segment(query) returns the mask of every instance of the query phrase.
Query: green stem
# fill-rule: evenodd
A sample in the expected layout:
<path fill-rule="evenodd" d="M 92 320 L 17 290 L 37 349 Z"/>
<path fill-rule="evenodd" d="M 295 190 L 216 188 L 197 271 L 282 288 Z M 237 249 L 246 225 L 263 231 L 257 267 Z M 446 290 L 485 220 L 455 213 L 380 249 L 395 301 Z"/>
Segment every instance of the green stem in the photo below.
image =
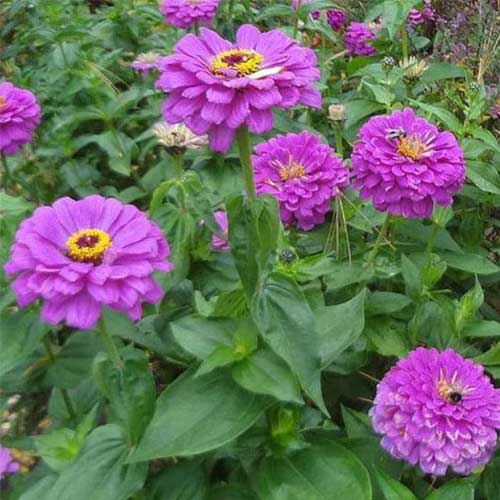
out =
<path fill-rule="evenodd" d="M 300 8 L 302 2 L 303 1 L 299 0 L 296 13 L 296 17 L 293 35 L 293 39 L 296 39 L 297 37 L 299 25 L 300 20 L 297 13 Z"/>
<path fill-rule="evenodd" d="M 250 136 L 248 130 L 244 125 L 237 130 L 236 137 L 240 154 L 240 158 L 247 196 L 252 204 L 256 198 L 256 194 L 253 176 L 253 171 L 251 161 Z"/>
<path fill-rule="evenodd" d="M 391 215 L 387 214 L 382 226 L 379 231 L 379 233 L 374 245 L 368 257 L 368 262 L 369 264 L 373 263 L 378 253 L 383 240 L 384 240 L 390 223 L 390 216 Z"/>
<path fill-rule="evenodd" d="M 173 160 L 175 175 L 176 177 L 181 178 L 184 172 L 183 165 L 183 155 L 181 154 L 175 154 L 171 156 Z"/>
<path fill-rule="evenodd" d="M 196 22 L 194 24 L 194 32 L 197 37 L 199 34 L 199 24 L 200 23 Z"/>
<path fill-rule="evenodd" d="M 433 246 L 438 235 L 440 228 L 440 226 L 435 222 L 433 222 L 433 225 L 431 234 L 426 247 L 426 253 L 429 259 L 433 248 Z"/>
<path fill-rule="evenodd" d="M 5 173 L 4 176 L 5 177 L 4 188 L 7 192 L 7 187 L 12 184 L 13 184 L 13 181 L 11 173 L 8 165 L 6 157 L 4 155 L 0 155 L 2 165 Z"/>
<path fill-rule="evenodd" d="M 64 389 L 60 389 L 67 411 L 70 418 L 74 425 L 78 424 L 77 423 L 77 416 L 72 404 L 69 394 L 67 390 L 63 388 Z M 44 337 L 43 342 L 49 358 L 51 364 L 54 364 L 56 360 L 56 357 L 53 351 L 48 337 Z"/>
<path fill-rule="evenodd" d="M 339 156 L 343 158 L 343 135 L 342 126 L 339 122 L 335 122 L 333 126 L 334 126 L 334 130 L 336 147 L 336 151 Z"/>
<path fill-rule="evenodd" d="M 99 321 L 99 331 L 108 352 L 109 357 L 115 367 L 119 370 L 123 370 L 123 362 L 121 358 L 115 343 L 106 328 L 104 321 L 101 316 L 101 318 Z"/>
<path fill-rule="evenodd" d="M 401 36 L 402 52 L 403 60 L 407 60 L 409 55 L 408 44 L 408 34 L 406 24 L 404 22 L 401 28 Z"/>

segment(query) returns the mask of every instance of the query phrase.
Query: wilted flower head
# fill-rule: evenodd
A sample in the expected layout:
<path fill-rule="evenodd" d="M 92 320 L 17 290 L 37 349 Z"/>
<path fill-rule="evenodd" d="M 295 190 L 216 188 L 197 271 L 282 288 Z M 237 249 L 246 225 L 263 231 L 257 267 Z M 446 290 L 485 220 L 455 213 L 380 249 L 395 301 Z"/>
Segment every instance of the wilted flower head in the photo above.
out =
<path fill-rule="evenodd" d="M 191 27 L 196 24 L 207 26 L 211 26 L 218 7 L 219 0 L 162 0 L 160 6 L 160 11 L 163 16 L 166 23 L 176 27 L 186 29 Z"/>
<path fill-rule="evenodd" d="M 211 240 L 211 246 L 212 250 L 217 251 L 228 251 L 230 247 L 228 243 L 228 218 L 226 212 L 223 210 L 218 210 L 213 213 L 213 216 L 216 222 L 220 229 L 220 233 L 212 235 Z"/>
<path fill-rule="evenodd" d="M 333 104 L 328 107 L 328 115 L 329 119 L 335 122 L 340 122 L 345 120 L 346 118 L 346 110 L 344 105 L 342 104 Z"/>
<path fill-rule="evenodd" d="M 17 472 L 19 469 L 19 465 L 14 459 L 11 455 L 10 450 L 6 448 L 0 446 L 0 480 L 2 480 L 6 474 L 11 474 Z"/>
<path fill-rule="evenodd" d="M 267 141 L 256 146 L 252 160 L 257 193 L 271 194 L 279 201 L 281 219 L 286 224 L 295 224 L 301 229 L 306 231 L 310 230 L 316 225 L 324 222 L 326 213 L 330 210 L 329 200 L 339 194 L 340 188 L 347 186 L 349 182 L 349 174 L 340 158 L 333 156 L 333 150 L 328 146 L 321 143 L 319 136 L 306 132 L 298 134 L 279 135 Z"/>
<path fill-rule="evenodd" d="M 361 199 L 371 199 L 377 210 L 400 216 L 412 218 L 425 218 L 431 214 L 435 203 L 442 206 L 450 206 L 453 200 L 451 195 L 459 192 L 465 179 L 465 171 L 463 153 L 454 136 L 449 132 L 440 132 L 435 126 L 424 119 L 417 117 L 411 108 L 406 108 L 387 115 L 372 117 L 360 130 L 352 154 L 352 167 L 356 180 L 353 187 L 360 189 Z"/>
<path fill-rule="evenodd" d="M 496 429 L 500 429 L 500 390 L 496 389 L 484 372 L 483 367 L 463 358 L 450 348 L 441 353 L 435 349 L 418 348 L 396 364 L 384 377 L 377 388 L 377 394 L 370 414 L 374 430 L 383 436 L 381 444 L 395 458 L 404 460 L 414 465 L 418 464 L 424 473 L 440 476 L 446 474 L 448 467 L 458 474 L 469 475 L 474 468 L 487 463 L 497 443 Z"/>
<path fill-rule="evenodd" d="M 375 53 L 375 48 L 368 44 L 367 42 L 376 38 L 375 34 L 374 34 L 365 23 L 353 22 L 347 27 L 344 40 L 346 50 L 349 55 L 370 55 Z"/>
<path fill-rule="evenodd" d="M 185 36 L 175 46 L 173 55 L 163 58 L 160 64 L 161 75 L 156 85 L 168 94 L 162 106 L 163 116 L 168 123 L 185 123 L 196 135 L 209 134 L 211 150 L 226 152 L 231 144 L 237 129 L 245 124 L 251 132 L 261 134 L 270 131 L 273 125 L 272 107 L 289 108 L 300 103 L 317 108 L 321 107 L 321 95 L 312 85 L 320 76 L 312 49 L 302 48 L 286 35 L 277 30 L 262 33 L 253 25 L 243 25 L 238 30 L 235 43 L 224 40 L 215 32 L 202 28 L 200 37 L 190 34 Z"/>
<path fill-rule="evenodd" d="M 199 136 L 195 134 L 182 123 L 171 125 L 165 122 L 158 122 L 153 126 L 153 131 L 157 138 L 159 143 L 167 148 L 173 153 L 183 153 L 186 149 L 197 150 L 201 149 L 204 145 L 208 144 L 208 135 Z"/>
<path fill-rule="evenodd" d="M 145 73 L 149 73 L 152 69 L 157 69 L 157 65 L 159 58 L 160 60 L 160 55 L 154 52 L 143 53 L 138 55 L 136 60 L 133 61 L 130 65 L 131 68 L 139 72 Z"/>
<path fill-rule="evenodd" d="M 427 70 L 429 66 L 424 60 L 418 60 L 415 56 L 410 56 L 409 58 L 401 60 L 399 64 L 400 67 L 405 70 L 404 79 L 409 82 L 416 80 L 422 77 Z"/>
<path fill-rule="evenodd" d="M 435 12 L 432 6 L 431 0 L 424 0 L 423 9 L 420 10 L 416 8 L 412 8 L 408 14 L 407 23 L 410 26 L 412 26 L 424 23 L 425 21 L 434 20 L 435 16 Z"/>
<path fill-rule="evenodd" d="M 335 9 L 331 9 L 327 11 L 327 21 L 330 26 L 334 31 L 338 31 L 342 28 L 344 24 L 346 19 L 346 14 L 341 10 Z"/>
<path fill-rule="evenodd" d="M 7 155 L 15 154 L 22 145 L 32 141 L 32 134 L 37 125 L 40 123 L 40 108 L 35 97 L 30 91 L 18 88 L 8 82 L 0 83 L 0 154 Z"/>
<path fill-rule="evenodd" d="M 67 197 L 59 199 L 51 206 L 43 206 L 36 209 L 33 215 L 22 222 L 16 233 L 10 259 L 5 265 L 5 274 L 17 276 L 12 285 L 19 307 L 25 307 L 38 299 L 42 300 L 41 320 L 51 324 L 63 322 L 69 326 L 82 329 L 94 327 L 100 315 L 102 305 L 125 313 L 133 320 L 139 320 L 142 314 L 141 302 L 157 303 L 161 300 L 162 290 L 151 277 L 154 271 L 169 272 L 174 267 L 166 260 L 169 255 L 169 246 L 156 223 L 149 221 L 145 215 L 132 205 L 125 205 L 114 199 L 93 195 L 77 201 Z"/>

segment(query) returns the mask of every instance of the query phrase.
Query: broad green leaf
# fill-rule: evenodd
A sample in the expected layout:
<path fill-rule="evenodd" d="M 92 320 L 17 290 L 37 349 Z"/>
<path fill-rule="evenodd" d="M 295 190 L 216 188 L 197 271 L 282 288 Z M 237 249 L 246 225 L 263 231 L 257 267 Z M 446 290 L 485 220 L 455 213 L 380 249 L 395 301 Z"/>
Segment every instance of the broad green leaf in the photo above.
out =
<path fill-rule="evenodd" d="M 351 438 L 362 438 L 368 436 L 372 436 L 373 434 L 369 416 L 366 414 L 341 405 L 342 416 L 347 434 Z"/>
<path fill-rule="evenodd" d="M 401 483 L 397 481 L 381 470 L 377 469 L 376 472 L 377 478 L 380 488 L 384 494 L 385 500 L 418 500 L 416 496 L 405 486 Z"/>
<path fill-rule="evenodd" d="M 167 387 L 157 400 L 156 410 L 152 420 L 148 426 L 142 439 L 130 458 L 130 462 L 140 462 L 159 458 L 197 455 L 220 447 L 230 442 L 252 426 L 269 404 L 269 400 L 246 391 L 234 382 L 230 376 L 220 369 L 204 376 L 194 377 L 193 371 L 188 371 Z"/>
<path fill-rule="evenodd" d="M 422 292 L 422 281 L 420 273 L 418 268 L 406 255 L 402 255 L 401 263 L 401 267 L 405 285 L 407 295 L 413 299 L 417 301 Z"/>
<path fill-rule="evenodd" d="M 272 351 L 266 347 L 251 354 L 250 356 L 236 364 L 232 369 L 232 376 L 237 383 L 249 391 L 272 396 L 280 400 L 293 402 L 303 404 L 303 402 L 297 380 L 286 363 Z"/>
<path fill-rule="evenodd" d="M 470 160 L 466 162 L 467 168 L 467 177 L 480 189 L 485 192 L 500 195 L 500 178 L 498 173 L 495 169 L 493 165 L 480 161 L 474 161 Z"/>
<path fill-rule="evenodd" d="M 474 486 L 471 480 L 467 479 L 454 479 L 438 489 L 432 492 L 425 500 L 474 500 Z"/>
<path fill-rule="evenodd" d="M 463 295 L 460 300 L 457 308 L 455 312 L 455 321 L 457 332 L 460 334 L 466 322 L 475 318 L 477 312 L 484 301 L 484 294 L 481 286 L 476 277 L 475 286 Z"/>
<path fill-rule="evenodd" d="M 435 62 L 430 64 L 428 68 L 420 80 L 423 83 L 428 84 L 435 81 L 445 79 L 461 78 L 465 78 L 467 75 L 465 70 L 453 64 L 446 62 Z"/>
<path fill-rule="evenodd" d="M 412 302 L 410 298 L 402 294 L 390 292 L 377 292 L 377 291 L 368 294 L 366 298 L 366 315 L 388 315 L 403 309 Z"/>
<path fill-rule="evenodd" d="M 499 267 L 489 260 L 481 255 L 477 254 L 467 253 L 445 252 L 438 251 L 438 254 L 445 260 L 449 267 L 475 274 L 474 273 L 482 275 L 492 274 L 500 272 L 500 267 Z"/>
<path fill-rule="evenodd" d="M 474 361 L 481 364 L 485 366 L 491 366 L 500 365 L 500 342 L 495 343 L 489 350 L 478 356 L 474 357 Z"/>
<path fill-rule="evenodd" d="M 487 464 L 485 469 L 482 475 L 482 480 L 485 496 L 486 494 L 486 499 L 494 499 L 496 495 L 498 495 L 500 491 L 500 456 L 497 451 L 492 460 Z"/>
<path fill-rule="evenodd" d="M 276 353 L 286 361 L 298 379 L 301 386 L 308 396 L 326 413 L 321 391 L 320 370 L 320 341 L 316 326 L 315 317 L 302 292 L 296 282 L 281 273 L 272 273 L 258 292 L 252 305 L 252 314 L 255 324 L 266 341 Z"/>
<path fill-rule="evenodd" d="M 468 321 L 464 326 L 462 333 L 463 337 L 491 337 L 500 336 L 500 323 L 496 321 Z"/>
<path fill-rule="evenodd" d="M 367 281 L 373 278 L 374 272 L 373 268 L 365 266 L 362 261 L 353 261 L 352 263 L 331 261 L 329 272 L 325 274 L 325 280 L 329 289 L 337 289 L 346 286 Z"/>
<path fill-rule="evenodd" d="M 368 322 L 363 334 L 369 341 L 370 345 L 370 350 L 373 350 L 384 356 L 396 356 L 401 358 L 407 356 L 410 346 L 406 337 L 406 333 L 400 323 L 390 319 L 392 318 L 382 317 L 384 318 L 373 318 Z"/>
<path fill-rule="evenodd" d="M 263 19 L 269 19 L 273 17 L 287 18 L 293 15 L 293 11 L 290 6 L 286 5 L 270 5 L 259 11 L 259 13 L 255 19 L 255 21 L 259 21 Z"/>
<path fill-rule="evenodd" d="M 437 117 L 445 127 L 454 132 L 460 131 L 461 127 L 460 122 L 456 116 L 452 113 L 446 109 L 438 106 L 432 105 L 416 100 L 410 99 L 410 102 L 415 106 Z"/>
<path fill-rule="evenodd" d="M 357 340 L 361 334 L 365 325 L 364 310 L 366 291 L 364 290 L 347 302 L 337 305 L 328 306 L 318 311 L 318 326 L 320 342 L 321 363 L 323 367 L 326 367 L 334 361 L 340 354 Z"/>
<path fill-rule="evenodd" d="M 62 473 L 50 489 L 36 500 L 127 500 L 142 487 L 147 475 L 147 464 L 140 464 L 126 465 L 125 460 L 129 451 L 127 447 L 121 430 L 118 426 L 111 424 L 96 428 L 87 438 L 80 453 L 76 458 Z"/>
<path fill-rule="evenodd" d="M 368 472 L 355 455 L 334 441 L 326 440 L 287 456 L 279 457 L 268 457 L 262 461 L 256 479 L 256 491 L 261 500 L 336 500 L 344 498 L 350 498 L 358 500 L 372 500 L 372 490 Z"/>

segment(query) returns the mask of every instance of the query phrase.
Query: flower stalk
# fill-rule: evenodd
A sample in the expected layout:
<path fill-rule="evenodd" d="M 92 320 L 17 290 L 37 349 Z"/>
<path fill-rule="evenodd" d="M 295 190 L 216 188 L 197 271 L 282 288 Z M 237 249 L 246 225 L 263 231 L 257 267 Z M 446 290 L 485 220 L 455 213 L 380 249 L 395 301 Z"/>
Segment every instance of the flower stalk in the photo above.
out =
<path fill-rule="evenodd" d="M 244 125 L 238 129 L 236 135 L 237 143 L 238 145 L 246 193 L 251 203 L 255 202 L 256 196 L 255 185 L 253 175 L 253 171 L 251 161 L 251 157 L 250 138 L 248 130 Z"/>
<path fill-rule="evenodd" d="M 112 338 L 105 325 L 103 318 L 101 317 L 99 321 L 99 328 L 98 328 L 108 353 L 109 357 L 116 369 L 121 370 L 123 369 L 123 362 L 121 358 L 115 343 Z"/>

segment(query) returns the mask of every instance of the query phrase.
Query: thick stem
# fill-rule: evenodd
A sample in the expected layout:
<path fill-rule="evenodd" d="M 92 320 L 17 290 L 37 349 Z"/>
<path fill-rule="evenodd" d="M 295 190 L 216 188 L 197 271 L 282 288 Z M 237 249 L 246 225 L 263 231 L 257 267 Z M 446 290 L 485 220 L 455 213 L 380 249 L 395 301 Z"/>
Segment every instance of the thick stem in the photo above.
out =
<path fill-rule="evenodd" d="M 296 12 L 296 17 L 293 35 L 293 39 L 296 39 L 297 37 L 299 25 L 300 20 Z M 300 8 L 302 3 L 302 0 L 299 0 L 297 7 L 297 12 Z"/>
<path fill-rule="evenodd" d="M 13 184 L 12 179 L 11 173 L 8 165 L 6 157 L 2 154 L 0 154 L 1 162 L 3 167 L 4 173 L 5 182 L 4 183 L 4 188 L 7 192 L 7 187 L 12 184 Z"/>
<path fill-rule="evenodd" d="M 115 343 L 106 328 L 104 321 L 101 316 L 101 318 L 99 321 L 99 331 L 100 333 L 108 353 L 110 359 L 115 367 L 119 370 L 123 370 L 123 362 L 121 358 Z"/>
<path fill-rule="evenodd" d="M 335 122 L 333 126 L 334 126 L 334 130 L 336 147 L 336 152 L 339 156 L 343 158 L 343 136 L 342 127 L 341 123 L 337 122 Z"/>
<path fill-rule="evenodd" d="M 391 215 L 387 214 L 374 245 L 368 257 L 368 262 L 369 264 L 373 263 L 378 253 L 383 240 L 384 240 L 389 226 L 390 220 L 390 216 Z"/>
<path fill-rule="evenodd" d="M 403 23 L 402 27 L 401 28 L 401 36 L 402 52 L 403 60 L 407 60 L 409 55 L 408 44 L 408 33 L 406 23 Z"/>
<path fill-rule="evenodd" d="M 181 178 L 184 172 L 183 167 L 183 154 L 174 154 L 170 156 L 173 160 L 174 168 L 176 177 Z"/>
<path fill-rule="evenodd" d="M 248 130 L 244 125 L 237 130 L 236 137 L 240 154 L 240 158 L 247 196 L 251 203 L 255 201 L 256 197 L 255 185 L 254 184 L 253 171 L 251 161 L 251 157 L 250 138 Z"/>
<path fill-rule="evenodd" d="M 74 425 L 78 424 L 77 423 L 77 416 L 72 404 L 68 391 L 65 389 L 60 389 L 67 411 L 70 418 Z M 51 364 L 55 364 L 56 358 L 51 346 L 50 341 L 47 337 L 44 337 L 43 342 L 49 358 Z"/>
<path fill-rule="evenodd" d="M 438 235 L 440 228 L 440 226 L 435 222 L 433 222 L 433 225 L 431 234 L 427 243 L 426 250 L 427 257 L 429 258 L 433 248 L 433 246 Z"/>

